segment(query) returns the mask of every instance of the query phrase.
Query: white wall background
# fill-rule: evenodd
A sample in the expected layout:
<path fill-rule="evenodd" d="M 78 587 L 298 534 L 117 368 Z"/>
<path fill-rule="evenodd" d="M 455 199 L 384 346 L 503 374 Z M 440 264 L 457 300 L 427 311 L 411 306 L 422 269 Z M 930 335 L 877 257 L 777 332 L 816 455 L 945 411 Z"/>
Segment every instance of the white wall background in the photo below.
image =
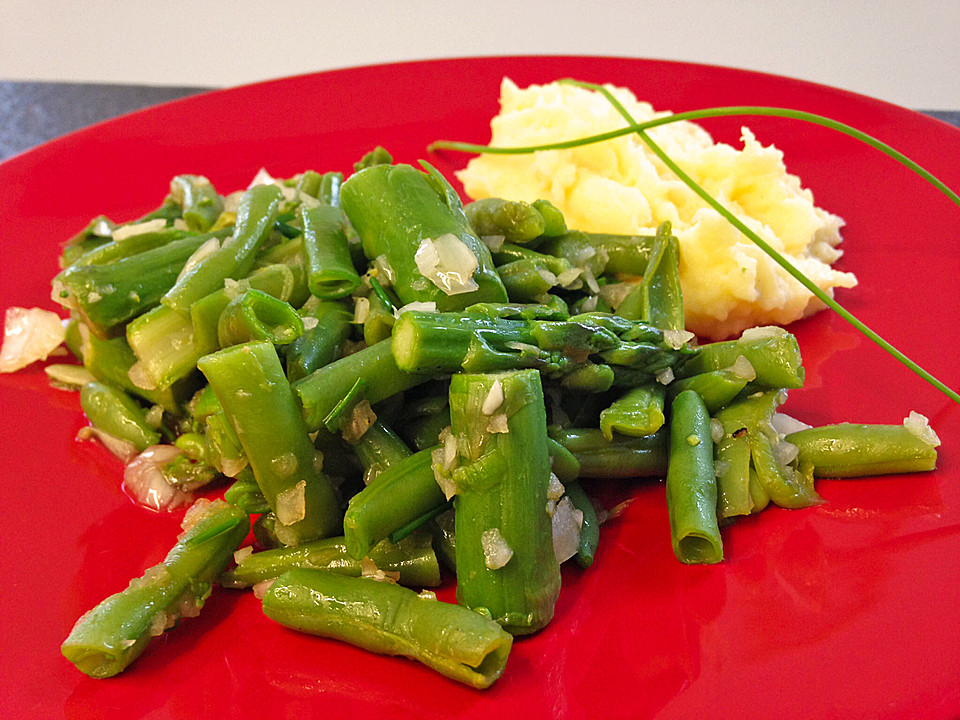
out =
<path fill-rule="evenodd" d="M 960 109 L 960 0 L 775 0 L 612 0 L 513 0 L 428 2 L 424 0 L 284 0 L 272 4 L 263 0 L 146 2 L 139 0 L 0 0 L 0 80 L 40 80 L 224 86 L 325 69 L 409 59 L 500 54 L 596 54 L 685 60 L 766 71 L 834 85 L 917 109 Z"/>

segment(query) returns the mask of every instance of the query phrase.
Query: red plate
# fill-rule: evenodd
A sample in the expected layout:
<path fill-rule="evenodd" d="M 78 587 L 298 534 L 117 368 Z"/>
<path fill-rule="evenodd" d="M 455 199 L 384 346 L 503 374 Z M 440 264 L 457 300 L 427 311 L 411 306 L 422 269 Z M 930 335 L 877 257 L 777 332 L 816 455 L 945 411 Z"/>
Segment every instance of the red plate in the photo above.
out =
<path fill-rule="evenodd" d="M 683 567 L 671 554 L 662 484 L 647 481 L 623 488 L 639 498 L 620 519 L 605 527 L 596 563 L 588 572 L 568 567 L 555 622 L 538 636 L 517 641 L 504 677 L 486 693 L 466 689 L 410 661 L 373 656 L 345 645 L 295 634 L 266 619 L 250 593 L 217 590 L 201 615 L 155 641 L 133 668 L 111 680 L 89 680 L 60 656 L 59 645 L 79 615 L 161 559 L 176 533 L 178 519 L 134 507 L 120 490 L 121 465 L 98 446 L 73 440 L 83 422 L 76 395 L 50 389 L 40 368 L 0 377 L 2 622 L 0 716 L 8 718 L 137 718 L 391 717 L 395 716 L 484 718 L 521 708 L 527 718 L 633 717 L 944 718 L 960 715 L 960 409 L 901 367 L 833 315 L 824 313 L 794 326 L 806 358 L 808 386 L 792 393 L 786 410 L 815 425 L 843 420 L 898 423 L 912 408 L 927 415 L 944 441 L 938 471 L 923 475 L 818 483 L 826 504 L 800 512 L 772 509 L 723 531 L 727 561 L 716 567 Z M 157 206 L 174 173 L 206 174 L 223 192 L 245 186 L 260 166 L 281 177 L 309 168 L 350 170 L 351 163 L 376 144 L 386 145 L 399 161 L 415 162 L 438 137 L 486 142 L 503 74 L 523 85 L 567 77 L 626 85 L 660 109 L 682 110 L 726 104 L 780 105 L 828 115 L 881 138 L 918 161 L 954 188 L 960 188 L 960 130 L 902 108 L 828 87 L 757 73 L 688 64 L 613 58 L 525 57 L 435 61 L 352 69 L 299 77 L 202 95 L 137 113 L 70 135 L 0 164 L 0 234 L 4 251 L 0 305 L 52 306 L 48 296 L 59 244 L 98 213 L 126 221 Z M 792 121 L 751 118 L 746 121 L 763 143 L 776 143 L 821 205 L 847 219 L 842 268 L 856 272 L 861 285 L 840 298 L 851 310 L 953 387 L 960 387 L 956 294 L 960 209 L 884 155 L 837 133 Z M 718 139 L 737 142 L 740 119 L 708 123 Z M 447 174 L 467 161 L 461 155 L 429 158 Z"/>

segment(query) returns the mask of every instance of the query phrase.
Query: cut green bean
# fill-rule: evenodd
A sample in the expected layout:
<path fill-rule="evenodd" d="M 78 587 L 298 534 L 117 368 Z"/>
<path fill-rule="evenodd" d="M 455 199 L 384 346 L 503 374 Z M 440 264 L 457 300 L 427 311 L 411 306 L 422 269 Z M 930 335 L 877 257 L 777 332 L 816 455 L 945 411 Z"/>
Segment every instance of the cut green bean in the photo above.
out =
<path fill-rule="evenodd" d="M 668 451 L 667 433 L 662 429 L 653 435 L 640 437 L 616 436 L 609 442 L 598 428 L 551 428 L 551 436 L 573 454 L 580 464 L 580 477 L 591 478 L 663 477 L 667 469 Z"/>
<path fill-rule="evenodd" d="M 937 454 L 935 440 L 923 438 L 903 425 L 872 425 L 844 423 L 806 429 L 787 435 L 785 439 L 799 448 L 799 461 L 812 463 L 814 474 L 819 477 L 853 477 L 930 471 L 936 468 Z"/>
<path fill-rule="evenodd" d="M 96 381 L 87 383 L 80 389 L 80 401 L 82 409 L 92 425 L 108 435 L 129 443 L 139 452 L 160 442 L 160 434 L 153 428 L 147 424 L 144 411 L 138 403 L 121 389 L 106 383 Z"/>
<path fill-rule="evenodd" d="M 680 561 L 689 564 L 717 563 L 723 559 L 723 550 L 717 520 L 717 482 L 714 469 L 713 450 L 709 415 L 701 399 L 692 391 L 684 391 L 674 399 L 671 409 L 670 440 L 670 455 L 666 483 L 666 496 L 674 553 Z"/>
<path fill-rule="evenodd" d="M 361 279 L 353 265 L 346 237 L 343 230 L 343 215 L 339 207 L 325 205 L 309 208 L 305 205 L 300 207 L 303 227 L 303 248 L 306 258 L 308 277 L 308 285 L 311 293 L 318 298 L 330 300 L 344 297 L 354 292 L 361 284 Z"/>
<path fill-rule="evenodd" d="M 329 571 L 353 577 L 361 577 L 363 561 L 354 558 L 347 552 L 344 537 L 333 537 L 309 542 L 294 548 L 277 548 L 248 555 L 241 560 L 236 568 L 223 574 L 220 581 L 224 587 L 243 588 L 276 578 L 288 571 L 297 568 L 304 568 Z M 371 548 L 368 557 L 380 571 L 399 573 L 398 583 L 412 587 L 437 587 L 440 583 L 440 570 L 430 535 L 426 533 L 418 533 L 409 536 L 398 543 L 384 541 Z"/>
<path fill-rule="evenodd" d="M 304 331 L 304 324 L 301 317 L 291 305 L 262 291 L 251 288 L 241 293 L 227 304 L 218 321 L 218 341 L 221 348 L 253 341 L 269 342 L 275 345 L 286 345 L 300 337 Z"/>
<path fill-rule="evenodd" d="M 352 578 L 324 571 L 302 569 L 290 571 L 276 580 L 264 597 L 263 608 L 268 617 L 288 627 L 312 634 L 344 641 L 378 654 L 405 656 L 417 660 L 447 677 L 476 688 L 487 688 L 503 673 L 512 643 L 512 637 L 492 621 L 461 606 L 440 602 L 431 594 L 419 594 L 403 587 L 366 578 Z"/>
<path fill-rule="evenodd" d="M 581 525 L 576 560 L 580 567 L 585 569 L 591 566 L 594 560 L 599 542 L 600 524 L 596 514 L 596 510 L 592 502 L 578 482 L 573 481 L 564 482 L 566 496 L 569 497 L 575 508 L 583 512 L 583 520 Z"/>
<path fill-rule="evenodd" d="M 672 234 L 670 222 L 664 222 L 658 227 L 641 283 L 629 293 L 617 309 L 617 313 L 625 317 L 642 320 L 660 329 L 681 331 L 685 329 L 684 308 L 679 272 L 679 244 L 677 238 Z"/>
<path fill-rule="evenodd" d="M 459 465 L 450 472 L 456 489 L 455 506 L 457 545 L 457 603 L 489 615 L 512 634 L 530 634 L 546 626 L 552 618 L 560 587 L 559 565 L 553 547 L 551 522 L 546 509 L 550 470 L 545 409 L 539 373 L 530 369 L 499 374 L 457 374 L 452 377 L 450 390 L 451 428 L 458 449 Z M 504 416 L 505 429 L 495 425 L 495 417 Z M 501 400 L 495 409 L 490 397 Z"/>
<path fill-rule="evenodd" d="M 122 671 L 142 653 L 152 638 L 175 624 L 186 607 L 199 610 L 209 596 L 212 586 L 249 530 L 249 520 L 242 511 L 222 501 L 198 501 L 184 518 L 184 533 L 162 563 L 146 571 L 142 578 L 132 581 L 128 588 L 106 599 L 79 619 L 61 646 L 61 653 L 83 673 L 96 678 L 110 677 Z"/>
<path fill-rule="evenodd" d="M 666 392 L 666 388 L 658 382 L 629 390 L 611 405 L 600 412 L 600 428 L 604 436 L 608 441 L 612 440 L 614 432 L 635 437 L 651 435 L 661 428 L 665 421 L 664 411 Z"/>
<path fill-rule="evenodd" d="M 760 330 L 748 331 L 740 339 L 707 344 L 698 347 L 690 358 L 676 369 L 676 376 L 682 379 L 700 373 L 731 368 L 741 355 L 751 364 L 756 374 L 755 387 L 766 389 L 795 388 L 803 387 L 804 371 L 798 343 L 793 335 L 779 327 L 769 327 Z"/>
<path fill-rule="evenodd" d="M 390 341 L 385 341 L 342 358 L 318 369 L 309 375 L 295 382 L 293 388 L 303 408 L 303 415 L 310 433 L 322 427 L 324 420 L 350 390 L 359 378 L 367 384 L 366 399 L 373 404 L 416 386 L 430 379 L 429 375 L 401 371 L 397 366 L 392 354 Z"/>
<path fill-rule="evenodd" d="M 258 185 L 246 191 L 241 198 L 237 212 L 234 233 L 216 252 L 202 259 L 181 276 L 163 297 L 162 302 L 183 315 L 188 315 L 194 302 L 223 287 L 225 279 L 239 279 L 248 275 L 253 268 L 257 254 L 270 234 L 278 217 L 282 194 L 279 188 L 274 185 Z"/>
<path fill-rule="evenodd" d="M 223 200 L 206 177 L 193 175 L 178 175 L 171 180 L 170 187 L 171 197 L 182 206 L 182 218 L 190 230 L 205 232 L 211 228 L 218 218 L 223 209 Z"/>
<path fill-rule="evenodd" d="M 231 347 L 203 357 L 197 364 L 212 386 L 237 435 L 263 494 L 278 519 L 277 534 L 285 544 L 292 545 L 337 534 L 341 517 L 337 499 L 329 482 L 318 468 L 317 458 L 295 399 L 273 346 L 268 343 L 249 343 Z"/>
<path fill-rule="evenodd" d="M 332 362 L 341 356 L 344 343 L 348 338 L 353 317 L 342 301 L 319 301 L 308 303 L 299 311 L 304 320 L 305 331 L 302 336 L 287 346 L 285 355 L 288 380 L 292 383 L 305 377 L 314 371 Z"/>
<path fill-rule="evenodd" d="M 523 201 L 511 201 L 498 198 L 484 198 L 467 204 L 464 208 L 465 216 L 478 236 L 503 235 L 507 242 L 522 244 L 539 237 L 546 231 L 546 224 L 543 215 L 533 206 Z"/>
<path fill-rule="evenodd" d="M 365 254 L 371 261 L 383 255 L 395 274 L 394 286 L 402 303 L 435 302 L 440 311 L 461 309 L 473 303 L 486 301 L 503 302 L 507 300 L 506 292 L 495 270 L 489 250 L 472 231 L 464 215 L 459 198 L 444 178 L 429 165 L 424 164 L 429 173 L 423 173 L 408 165 L 377 165 L 358 172 L 344 183 L 341 193 L 342 205 L 362 241 Z"/>
<path fill-rule="evenodd" d="M 444 504 L 447 500 L 436 480 L 433 469 L 433 447 L 413 454 L 386 467 L 362 490 L 350 499 L 344 516 L 343 527 L 346 546 L 351 555 L 358 559 L 368 554 L 375 545 L 403 527 Z"/>

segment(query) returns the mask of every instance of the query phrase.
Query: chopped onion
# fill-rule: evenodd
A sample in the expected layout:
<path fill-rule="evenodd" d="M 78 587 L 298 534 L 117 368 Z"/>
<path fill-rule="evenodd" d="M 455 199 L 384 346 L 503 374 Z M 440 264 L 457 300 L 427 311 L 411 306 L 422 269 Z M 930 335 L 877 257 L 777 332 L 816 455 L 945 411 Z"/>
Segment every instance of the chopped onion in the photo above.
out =
<path fill-rule="evenodd" d="M 310 316 L 302 317 L 303 326 L 305 331 L 314 329 L 319 325 L 319 321 L 316 317 Z"/>
<path fill-rule="evenodd" d="M 663 332 L 665 342 L 667 346 L 675 350 L 679 350 L 691 340 L 695 337 L 694 333 L 684 330 L 669 330 Z"/>
<path fill-rule="evenodd" d="M 794 461 L 799 456 L 799 448 L 795 445 L 784 440 L 773 446 L 773 454 L 779 465 L 785 467 Z"/>
<path fill-rule="evenodd" d="M 496 570 L 505 566 L 513 556 L 512 550 L 498 528 L 492 528 L 484 531 L 481 535 L 481 544 L 483 549 L 486 567 L 492 570 Z"/>
<path fill-rule="evenodd" d="M 264 597 L 276 580 L 276 578 L 272 578 L 258 583 L 252 587 L 253 595 L 259 600 L 263 600 Z"/>
<path fill-rule="evenodd" d="M 247 187 L 248 190 L 256 186 L 265 185 L 276 184 L 277 181 L 273 178 L 265 168 L 261 167 L 257 172 Z"/>
<path fill-rule="evenodd" d="M 230 458 L 224 457 L 219 460 L 221 465 L 220 469 L 223 474 L 234 479 L 248 464 L 246 456 L 238 458 Z"/>
<path fill-rule="evenodd" d="M 5 313 L 4 335 L 0 357 L 0 372 L 14 372 L 36 361 L 46 359 L 64 340 L 66 331 L 60 317 L 55 313 L 39 308 L 8 307 Z"/>
<path fill-rule="evenodd" d="M 591 293 L 596 295 L 600 292 L 600 287 L 592 271 L 589 267 L 584 267 L 582 275 L 584 281 Z"/>
<path fill-rule="evenodd" d="M 562 497 L 565 492 L 565 488 L 555 473 L 551 472 L 548 488 L 547 496 L 549 500 L 557 501 Z"/>
<path fill-rule="evenodd" d="M 756 373 L 754 367 L 746 357 L 740 354 L 730 368 L 731 372 L 740 378 L 749 381 L 756 379 Z"/>
<path fill-rule="evenodd" d="M 575 282 L 579 278 L 582 273 L 582 268 L 576 267 L 572 267 L 557 274 L 557 282 L 566 289 Z"/>
<path fill-rule="evenodd" d="M 385 571 L 377 567 L 373 560 L 365 556 L 361 561 L 361 576 L 383 582 L 396 583 L 400 578 L 400 573 L 395 571 Z"/>
<path fill-rule="evenodd" d="M 495 434 L 508 434 L 509 430 L 508 419 L 506 413 L 499 413 L 491 417 L 487 427 L 487 432 Z"/>
<path fill-rule="evenodd" d="M 538 273 L 545 283 L 552 287 L 558 284 L 558 279 L 556 275 L 550 271 L 542 268 L 538 270 Z"/>
<path fill-rule="evenodd" d="M 353 443 L 360 439 L 374 422 L 376 422 L 377 417 L 368 401 L 365 399 L 357 403 L 352 411 L 350 420 L 343 429 L 342 434 L 345 441 Z"/>
<path fill-rule="evenodd" d="M 448 295 L 455 295 L 474 291 L 479 287 L 473 276 L 479 266 L 478 260 L 472 250 L 456 236 L 450 232 L 435 239 L 426 238 L 422 240 L 415 254 L 415 262 L 421 274 Z"/>
<path fill-rule="evenodd" d="M 449 425 L 440 432 L 439 440 L 442 442 L 442 469 L 446 472 L 452 471 L 457 463 L 457 456 L 458 446 L 456 438 L 452 433 Z"/>
<path fill-rule="evenodd" d="M 657 373 L 656 378 L 657 382 L 663 385 L 669 385 L 675 378 L 674 370 L 670 367 L 668 367 Z"/>
<path fill-rule="evenodd" d="M 130 442 L 118 438 L 92 426 L 84 426 L 77 432 L 76 439 L 82 441 L 90 439 L 96 439 L 125 464 L 129 463 L 138 453 L 137 448 Z"/>
<path fill-rule="evenodd" d="M 776 433 L 780 436 L 785 436 L 798 431 L 813 427 L 784 413 L 775 412 L 771 418 L 771 425 Z"/>
<path fill-rule="evenodd" d="M 162 467 L 183 453 L 180 449 L 171 445 L 155 445 L 148 448 L 138 455 L 127 464 L 124 472 L 123 489 L 137 502 L 156 511 L 169 511 L 193 502 L 193 494 L 183 491 L 168 483 L 162 472 Z"/>
<path fill-rule="evenodd" d="M 620 306 L 628 294 L 637 286 L 635 283 L 622 282 L 620 283 L 611 283 L 599 288 L 598 296 L 615 310 Z"/>
<path fill-rule="evenodd" d="M 67 390 L 77 390 L 87 383 L 95 380 L 94 376 L 84 367 L 79 365 L 65 364 L 51 364 L 43 369 L 46 374 L 52 387 Z"/>
<path fill-rule="evenodd" d="M 598 297 L 595 295 L 593 295 L 588 297 L 581 303 L 580 307 L 580 311 L 586 313 L 595 311 L 597 307 L 598 303 Z"/>
<path fill-rule="evenodd" d="M 908 416 L 904 419 L 903 424 L 911 434 L 913 434 L 931 447 L 937 447 L 942 443 L 934 430 L 929 424 L 928 418 L 921 414 L 911 410 Z"/>
<path fill-rule="evenodd" d="M 758 327 L 748 328 L 741 333 L 740 340 L 759 340 L 774 337 L 781 337 L 787 334 L 783 328 L 778 326 L 762 326 Z"/>
<path fill-rule="evenodd" d="M 373 266 L 382 285 L 393 285 L 396 280 L 396 273 L 390 264 L 386 255 L 382 254 L 375 258 L 373 262 Z"/>
<path fill-rule="evenodd" d="M 249 280 L 245 279 L 237 280 L 230 278 L 226 278 L 224 281 L 224 287 L 225 293 L 228 299 L 233 300 L 244 292 L 250 289 L 250 285 Z"/>
<path fill-rule="evenodd" d="M 247 545 L 235 551 L 233 558 L 235 563 L 239 565 L 240 563 L 248 557 L 253 554 L 253 546 Z"/>
<path fill-rule="evenodd" d="M 365 323 L 370 314 L 370 302 L 368 298 L 364 297 L 356 297 L 355 302 L 354 323 L 361 324 Z"/>
<path fill-rule="evenodd" d="M 403 306 L 395 310 L 394 314 L 397 319 L 404 313 L 409 311 L 437 313 L 437 307 L 435 302 L 431 301 L 414 301 Z"/>
<path fill-rule="evenodd" d="M 491 252 L 496 253 L 501 251 L 505 241 L 505 235 L 486 235 L 480 237 L 481 241 L 486 245 Z"/>
<path fill-rule="evenodd" d="M 113 229 L 112 236 L 114 241 L 119 242 L 134 236 L 146 233 L 160 231 L 166 229 L 166 220 L 161 218 L 123 226 Z"/>
<path fill-rule="evenodd" d="M 127 373 L 129 379 L 136 387 L 147 390 L 153 390 L 157 389 L 156 382 L 153 377 L 149 375 L 145 367 L 142 362 L 138 360 L 130 367 Z"/>
<path fill-rule="evenodd" d="M 305 480 L 301 480 L 293 487 L 285 490 L 277 495 L 275 513 L 278 521 L 284 525 L 289 526 L 304 519 L 305 515 L 305 496 L 306 484 Z"/>
<path fill-rule="evenodd" d="M 557 505 L 552 518 L 552 530 L 554 551 L 558 562 L 562 564 L 577 553 L 583 520 L 583 512 L 575 507 L 569 497 L 564 497 Z"/>
<path fill-rule="evenodd" d="M 725 434 L 722 423 L 717 418 L 711 418 L 710 423 L 711 437 L 714 443 L 718 443 L 723 439 Z"/>
<path fill-rule="evenodd" d="M 447 500 L 451 499 L 457 492 L 456 484 L 451 476 L 443 469 L 444 461 L 444 447 L 434 449 L 431 455 L 431 464 L 435 479 Z"/>
<path fill-rule="evenodd" d="M 495 411 L 499 409 L 503 403 L 504 399 L 504 393 L 500 380 L 496 379 L 491 386 L 486 397 L 483 402 L 481 410 L 482 414 L 486 416 L 492 415 Z"/>

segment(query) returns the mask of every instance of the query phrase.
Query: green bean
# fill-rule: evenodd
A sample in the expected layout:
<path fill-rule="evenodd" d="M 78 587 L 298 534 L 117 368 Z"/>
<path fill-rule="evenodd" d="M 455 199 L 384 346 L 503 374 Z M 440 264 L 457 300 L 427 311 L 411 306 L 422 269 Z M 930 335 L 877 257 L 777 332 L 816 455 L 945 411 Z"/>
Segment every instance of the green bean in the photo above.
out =
<path fill-rule="evenodd" d="M 238 473 L 234 482 L 224 493 L 224 500 L 240 508 L 249 515 L 262 514 L 270 511 L 270 507 L 263 495 L 251 469 L 247 466 Z"/>
<path fill-rule="evenodd" d="M 451 472 L 456 491 L 455 497 L 457 549 L 457 603 L 489 615 L 512 634 L 530 634 L 544 627 L 552 618 L 560 587 L 559 565 L 553 547 L 551 522 L 546 510 L 550 470 L 545 409 L 539 373 L 530 369 L 491 375 L 456 374 L 451 378 L 450 399 L 452 431 L 458 449 L 459 465 Z M 506 431 L 491 432 L 493 416 L 505 416 Z M 503 398 L 497 407 L 490 410 L 488 398 Z"/>
<path fill-rule="evenodd" d="M 600 526 L 595 507 L 578 482 L 573 481 L 564 482 L 566 496 L 569 497 L 574 506 L 583 513 L 583 521 L 581 526 L 576 559 L 578 565 L 585 569 L 592 565 L 599 542 Z"/>
<path fill-rule="evenodd" d="M 275 298 L 287 302 L 293 306 L 298 300 L 300 283 L 296 274 L 291 267 L 282 263 L 272 263 L 257 268 L 248 276 L 231 288 L 223 287 L 198 300 L 191 306 L 189 316 L 193 329 L 193 342 L 195 351 L 201 355 L 208 354 L 220 349 L 219 338 L 219 321 L 223 312 L 232 300 L 247 289 L 260 290 Z"/>
<path fill-rule="evenodd" d="M 561 482 L 573 481 L 580 476 L 580 464 L 576 457 L 569 450 L 552 438 L 548 437 L 547 441 L 550 460 L 551 469 Z"/>
<path fill-rule="evenodd" d="M 178 175 L 171 180 L 170 187 L 171 195 L 177 203 L 181 205 L 183 219 L 190 230 L 205 232 L 209 230 L 220 215 L 223 209 L 223 201 L 208 179 L 202 176 L 190 175 Z"/>
<path fill-rule="evenodd" d="M 192 303 L 221 288 L 226 278 L 239 279 L 248 275 L 253 268 L 256 256 L 270 234 L 276 222 L 282 197 L 280 189 L 274 185 L 258 185 L 246 191 L 241 198 L 237 213 L 234 233 L 216 252 L 202 259 L 181 276 L 163 297 L 162 302 L 183 315 L 189 314 Z"/>
<path fill-rule="evenodd" d="M 508 243 L 504 243 L 501 248 L 491 254 L 498 268 L 498 272 L 502 272 L 501 267 L 519 260 L 531 260 L 539 267 L 545 269 L 558 276 L 573 269 L 571 263 L 564 258 L 538 252 L 525 246 Z"/>
<path fill-rule="evenodd" d="M 112 230 L 118 226 L 105 216 L 101 215 L 92 219 L 85 228 L 64 243 L 59 262 L 60 268 L 66 268 L 73 264 L 82 256 L 112 241 Z"/>
<path fill-rule="evenodd" d="M 679 560 L 688 564 L 717 563 L 723 559 L 723 550 L 717 520 L 717 483 L 714 468 L 710 418 L 702 401 L 693 391 L 684 391 L 674 399 L 671 409 L 670 440 L 670 455 L 666 483 L 666 498 L 674 553 Z"/>
<path fill-rule="evenodd" d="M 393 305 L 383 300 L 378 293 L 371 293 L 366 299 L 369 304 L 366 316 L 363 320 L 363 334 L 364 342 L 369 346 L 374 345 L 390 337 L 396 320 Z"/>
<path fill-rule="evenodd" d="M 654 236 L 600 234 L 571 231 L 563 235 L 547 240 L 538 247 L 538 251 L 562 257 L 568 260 L 572 266 L 589 268 L 594 276 L 598 277 L 602 274 L 615 275 L 642 276 L 646 270 L 654 241 Z"/>
<path fill-rule="evenodd" d="M 176 385 L 161 389 L 153 387 L 141 387 L 135 384 L 130 376 L 131 369 L 137 364 L 137 359 L 124 337 L 118 337 L 107 340 L 100 339 L 83 325 L 81 331 L 82 340 L 81 349 L 84 366 L 98 379 L 109 383 L 144 399 L 153 404 L 161 406 L 165 410 L 175 413 L 179 411 L 180 387 Z"/>
<path fill-rule="evenodd" d="M 396 531 L 445 503 L 446 499 L 435 478 L 433 468 L 433 447 L 413 454 L 386 467 L 362 490 L 351 498 L 344 515 L 343 528 L 347 550 L 351 555 L 358 559 L 369 553 L 372 547 Z"/>
<path fill-rule="evenodd" d="M 522 244 L 540 237 L 547 228 L 543 215 L 534 207 L 526 202 L 505 200 L 498 198 L 485 198 L 467 204 L 464 208 L 465 216 L 478 236 L 503 235 L 508 242 Z"/>
<path fill-rule="evenodd" d="M 288 380 L 292 383 L 303 378 L 319 368 L 332 362 L 340 357 L 344 343 L 348 338 L 353 317 L 342 301 L 319 301 L 309 302 L 299 311 L 304 318 L 305 330 L 302 336 L 287 346 L 285 355 Z M 306 318 L 316 320 L 315 326 Z"/>
<path fill-rule="evenodd" d="M 413 454 L 397 434 L 378 419 L 356 440 L 351 444 L 366 472 L 365 478 L 368 482 L 392 465 L 403 460 Z"/>
<path fill-rule="evenodd" d="M 288 571 L 297 568 L 305 568 L 330 571 L 353 577 L 362 576 L 362 561 L 354 558 L 347 552 L 344 537 L 333 537 L 309 542 L 293 548 L 286 547 L 273 549 L 248 555 L 241 560 L 236 568 L 223 574 L 220 581 L 224 587 L 243 588 L 276 578 Z M 371 548 L 368 557 L 380 571 L 399 573 L 398 583 L 413 587 L 437 587 L 440 583 L 439 566 L 430 535 L 426 533 L 418 533 L 409 536 L 398 543 L 384 541 Z"/>
<path fill-rule="evenodd" d="M 544 265 L 532 259 L 524 258 L 500 265 L 497 270 L 506 289 L 509 300 L 516 303 L 531 303 L 535 301 L 557 285 L 557 276 Z"/>
<path fill-rule="evenodd" d="M 394 286 L 402 303 L 436 301 L 439 311 L 456 310 L 481 301 L 504 302 L 507 297 L 487 248 L 474 234 L 466 220 L 458 196 L 440 174 L 424 163 L 429 172 L 425 174 L 408 165 L 377 165 L 358 172 L 344 183 L 341 193 L 342 206 L 362 241 L 365 254 L 371 260 L 383 255 L 395 273 Z M 425 277 L 419 270 L 415 257 L 426 239 L 434 241 L 445 236 L 452 236 L 454 245 L 475 257 L 477 266 L 471 277 L 477 288 L 471 290 L 466 277 L 445 288 L 442 273 L 447 271 L 441 257 L 436 276 Z M 456 273 L 460 270 L 459 264 L 449 272 Z"/>
<path fill-rule="evenodd" d="M 300 337 L 304 331 L 304 324 L 301 317 L 291 305 L 262 291 L 251 288 L 241 293 L 229 302 L 222 312 L 218 322 L 218 341 L 221 348 L 253 341 L 271 342 L 275 345 L 286 345 Z"/>
<path fill-rule="evenodd" d="M 754 503 L 751 494 L 751 455 L 749 441 L 745 435 L 731 436 L 726 434 L 716 445 L 716 459 L 718 498 L 718 516 L 724 520 L 737 516 L 748 515 L 754 510 Z"/>
<path fill-rule="evenodd" d="M 664 222 L 659 227 L 656 233 L 641 283 L 629 293 L 617 309 L 617 313 L 625 317 L 642 320 L 656 327 L 667 330 L 685 330 L 683 300 L 679 274 L 679 246 L 677 238 L 672 234 L 670 222 Z"/>
<path fill-rule="evenodd" d="M 553 237 L 561 235 L 567 232 L 567 226 L 562 212 L 546 199 L 537 199 L 531 205 L 540 214 L 544 221 L 544 229 L 542 233 L 542 237 Z"/>
<path fill-rule="evenodd" d="M 111 240 L 83 254 L 74 260 L 70 265 L 75 267 L 106 264 L 163 246 L 174 240 L 179 240 L 189 235 L 185 231 L 172 228 L 165 228 L 160 230 L 139 233 L 119 241 Z M 222 231 L 216 235 L 220 237 L 228 235 L 229 231 Z"/>
<path fill-rule="evenodd" d="M 903 425 L 871 425 L 844 423 L 806 429 L 786 435 L 785 440 L 799 447 L 799 461 L 812 464 L 814 473 L 817 477 L 852 477 L 928 471 L 935 469 L 937 460 L 937 446 L 913 433 Z"/>
<path fill-rule="evenodd" d="M 260 342 L 234 346 L 203 357 L 197 364 L 212 386 L 237 435 L 263 494 L 279 521 L 276 531 L 286 545 L 295 545 L 309 540 L 333 535 L 338 530 L 341 516 L 331 484 L 318 468 L 314 449 L 273 345 Z"/>
<path fill-rule="evenodd" d="M 309 290 L 313 295 L 322 299 L 337 299 L 352 294 L 361 284 L 361 279 L 354 267 L 343 228 L 343 213 L 338 207 L 325 205 L 309 208 L 305 205 L 300 208 L 303 230 L 303 247 L 306 258 Z"/>
<path fill-rule="evenodd" d="M 137 451 L 142 452 L 148 447 L 159 443 L 160 437 L 156 430 L 147 424 L 144 411 L 130 396 L 121 389 L 106 383 L 95 381 L 86 383 L 80 390 L 80 401 L 82 409 L 92 425 L 109 435 L 129 443 L 134 446 Z"/>
<path fill-rule="evenodd" d="M 373 404 L 416 386 L 430 379 L 429 375 L 400 371 L 393 358 L 390 341 L 384 341 L 321 367 L 309 375 L 293 383 L 293 388 L 303 408 L 303 415 L 310 433 L 322 427 L 324 420 L 349 391 L 358 379 L 364 380 L 367 386 L 366 399 Z"/>
<path fill-rule="evenodd" d="M 98 335 L 106 337 L 111 329 L 155 305 L 174 284 L 185 263 L 196 250 L 211 238 L 203 235 L 190 235 L 149 250 L 102 265 L 72 265 L 54 278 L 54 297 L 79 313 L 86 324 Z"/>
<path fill-rule="evenodd" d="M 283 625 L 312 634 L 341 640 L 380 654 L 405 656 L 417 660 L 447 677 L 477 688 L 488 688 L 503 672 L 513 639 L 494 622 L 463 607 L 437 601 L 433 595 L 421 594 L 399 586 L 366 578 L 352 578 L 324 571 L 300 569 L 289 571 L 274 582 L 262 601 L 265 614 Z"/>
<path fill-rule="evenodd" d="M 364 169 L 378 165 L 390 165 L 393 160 L 392 155 L 382 146 L 378 145 L 372 150 L 363 155 L 360 161 L 354 163 L 354 168 L 355 172 L 359 172 Z"/>
<path fill-rule="evenodd" d="M 210 593 L 213 581 L 218 577 L 249 530 L 249 521 L 242 511 L 222 501 L 198 501 L 184 518 L 185 532 L 161 564 L 149 569 L 141 578 L 131 582 L 128 588 L 107 598 L 79 619 L 61 646 L 61 653 L 83 673 L 96 678 L 110 677 L 122 671 L 142 653 L 151 639 L 173 625 L 187 608 L 199 610 Z"/>
<path fill-rule="evenodd" d="M 754 382 L 757 387 L 765 389 L 798 388 L 803 385 L 804 375 L 799 347 L 795 337 L 782 328 L 765 328 L 765 334 L 759 336 L 755 333 L 744 338 L 707 344 L 698 347 L 693 355 L 675 370 L 677 378 L 685 378 L 704 372 L 731 368 L 741 355 L 751 364 L 756 374 Z"/>
<path fill-rule="evenodd" d="M 551 429 L 551 436 L 573 454 L 580 464 L 580 477 L 591 478 L 613 478 L 662 477 L 667 469 L 668 452 L 667 433 L 662 430 L 649 436 L 641 437 L 614 436 L 613 441 L 607 441 L 600 429 L 579 428 Z"/>
<path fill-rule="evenodd" d="M 600 412 L 600 428 L 604 436 L 608 441 L 612 440 L 614 431 L 623 435 L 638 436 L 651 435 L 661 428 L 665 421 L 664 411 L 666 388 L 658 382 L 629 390 L 611 405 Z"/>
<path fill-rule="evenodd" d="M 701 397 L 710 413 L 715 414 L 735 399 L 746 387 L 749 381 L 747 377 L 731 369 L 724 369 L 704 372 L 675 381 L 667 388 L 671 399 L 684 390 L 693 390 Z"/>

